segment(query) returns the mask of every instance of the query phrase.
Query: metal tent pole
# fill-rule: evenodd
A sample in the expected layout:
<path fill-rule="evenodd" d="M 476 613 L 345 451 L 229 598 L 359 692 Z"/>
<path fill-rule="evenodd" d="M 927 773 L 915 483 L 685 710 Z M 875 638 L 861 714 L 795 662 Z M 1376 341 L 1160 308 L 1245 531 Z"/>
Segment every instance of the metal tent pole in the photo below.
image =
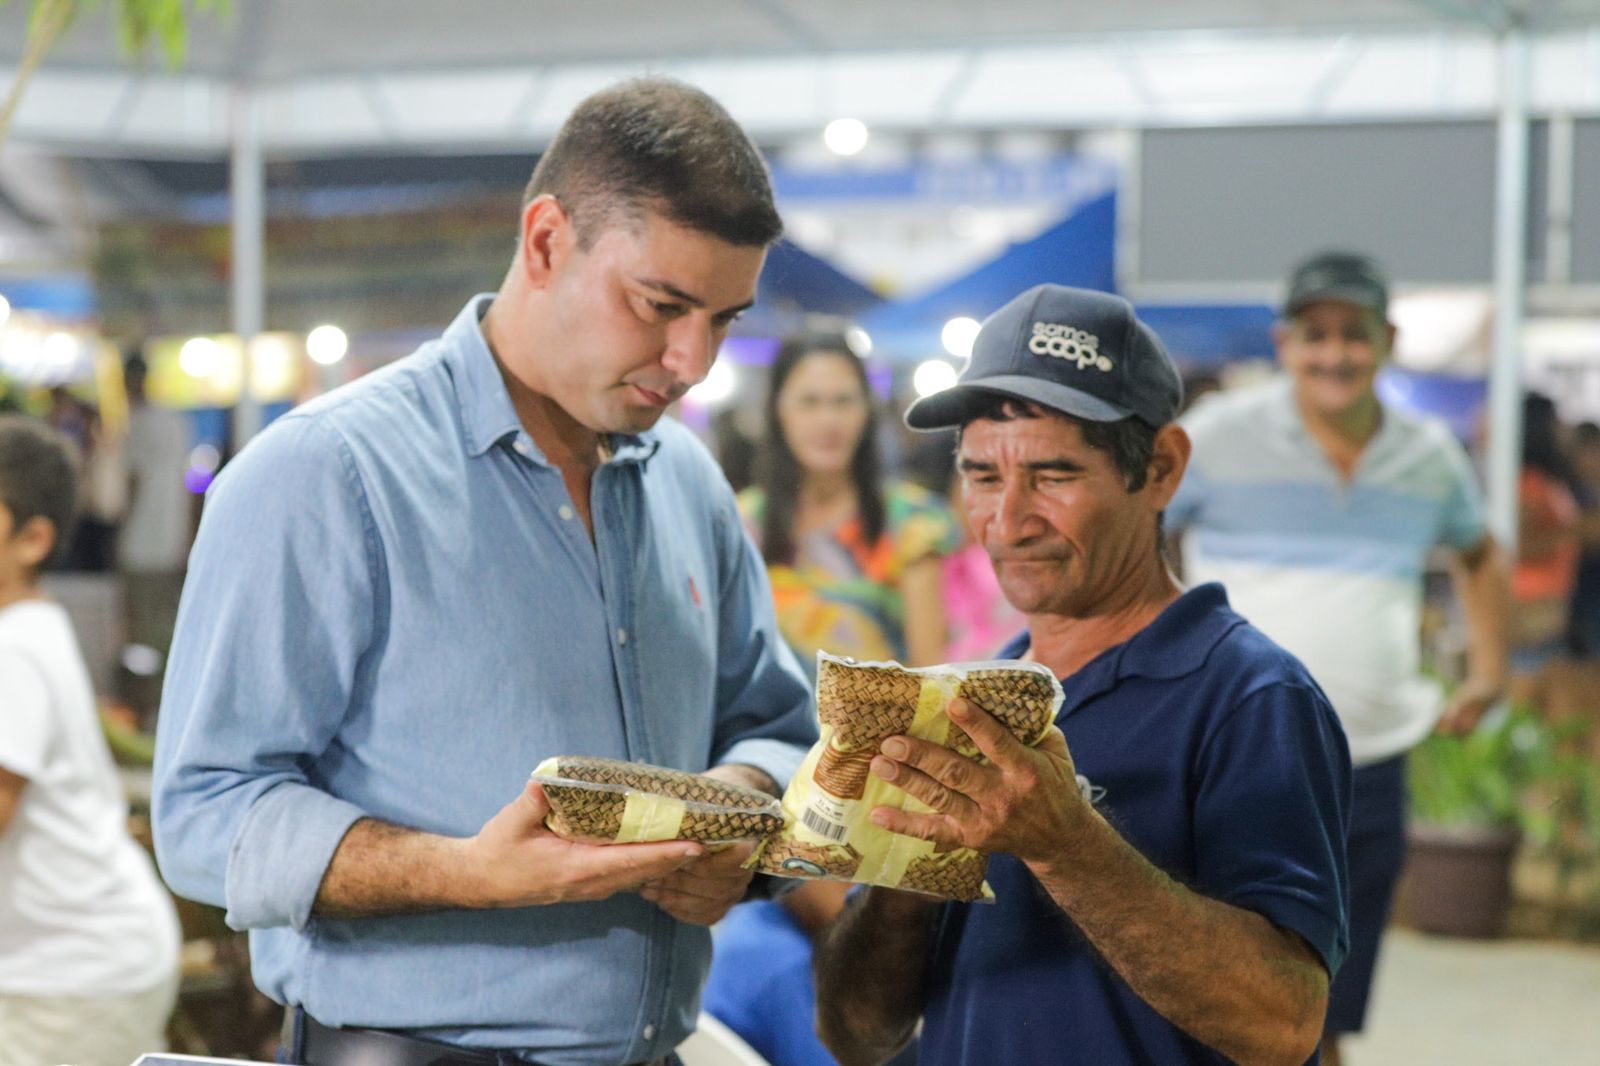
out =
<path fill-rule="evenodd" d="M 1494 357 L 1490 376 L 1486 466 L 1487 504 L 1489 529 L 1510 554 L 1515 554 L 1518 528 L 1518 481 L 1522 457 L 1521 338 L 1525 307 L 1526 220 L 1528 208 L 1528 113 L 1529 41 L 1524 29 L 1514 25 L 1500 36 L 1500 71 L 1494 254 Z"/>
<path fill-rule="evenodd" d="M 231 303 L 233 330 L 242 345 L 243 357 L 240 392 L 233 416 L 234 450 L 240 449 L 261 428 L 261 407 L 254 391 L 251 350 L 254 339 L 263 329 L 265 294 L 264 261 L 264 195 L 265 175 L 261 149 L 258 103 L 254 90 L 246 84 L 234 88 L 232 103 L 232 143 L 230 177 L 231 205 Z"/>

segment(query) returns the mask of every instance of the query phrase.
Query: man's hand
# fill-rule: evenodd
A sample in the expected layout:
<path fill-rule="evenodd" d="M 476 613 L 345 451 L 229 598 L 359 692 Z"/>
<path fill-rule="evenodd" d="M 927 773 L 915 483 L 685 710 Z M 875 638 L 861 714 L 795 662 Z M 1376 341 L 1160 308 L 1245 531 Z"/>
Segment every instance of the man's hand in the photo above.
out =
<path fill-rule="evenodd" d="M 753 877 L 753 871 L 741 869 L 754 850 L 754 843 L 742 843 L 719 850 L 685 866 L 674 873 L 646 884 L 639 893 L 675 918 L 693 924 L 709 926 L 720 920 L 732 906 L 743 898 Z M 722 764 L 705 771 L 704 776 L 774 795 L 778 792 L 776 784 L 767 773 L 753 766 L 742 764 Z"/>
<path fill-rule="evenodd" d="M 699 843 L 682 841 L 617 844 L 591 844 L 566 840 L 544 826 L 550 808 L 541 786 L 530 781 L 518 798 L 497 813 L 475 836 L 462 842 L 465 869 L 470 871 L 475 906 L 510 907 L 602 899 L 665 877 L 705 859 L 707 849 Z"/>
<path fill-rule="evenodd" d="M 715 765 L 704 772 L 703 776 L 768 794 L 775 797 L 779 795 L 779 790 L 775 782 L 769 774 L 755 766 L 737 763 Z"/>
<path fill-rule="evenodd" d="M 727 846 L 721 850 L 691 862 L 674 872 L 645 884 L 640 890 L 641 895 L 678 920 L 697 925 L 711 926 L 721 919 L 733 905 L 743 899 L 755 871 L 742 868 L 755 849 L 752 841 Z"/>
<path fill-rule="evenodd" d="M 904 736 L 886 738 L 872 764 L 872 772 L 932 807 L 934 813 L 916 813 L 877 806 L 870 815 L 874 823 L 894 832 L 952 845 L 1010 853 L 1026 861 L 1048 862 L 1062 854 L 1063 846 L 1089 810 L 1077 786 L 1075 769 L 1063 735 L 1054 726 L 1036 748 L 1025 747 L 1000 722 L 966 700 L 952 700 L 947 712 L 991 762 L 986 766 L 937 744 Z"/>
<path fill-rule="evenodd" d="M 1471 732 L 1486 712 L 1501 697 L 1501 686 L 1485 681 L 1468 677 L 1455 690 L 1437 728 L 1440 733 L 1460 736 Z"/>

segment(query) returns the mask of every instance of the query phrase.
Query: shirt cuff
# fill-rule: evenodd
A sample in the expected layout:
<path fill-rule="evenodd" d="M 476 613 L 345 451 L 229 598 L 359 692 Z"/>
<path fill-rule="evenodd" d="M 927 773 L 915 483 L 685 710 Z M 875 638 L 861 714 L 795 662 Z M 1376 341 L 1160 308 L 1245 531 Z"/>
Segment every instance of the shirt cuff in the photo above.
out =
<path fill-rule="evenodd" d="M 288 926 L 304 932 L 327 867 L 347 831 L 367 813 L 354 805 L 299 783 L 284 783 L 262 795 L 251 808 L 230 849 L 225 880 L 226 923 L 235 930 Z"/>
<path fill-rule="evenodd" d="M 1321 958 L 1331 979 L 1336 976 L 1348 952 L 1347 930 L 1339 919 L 1308 903 L 1285 895 L 1259 895 L 1229 899 L 1229 903 L 1260 914 L 1276 926 L 1298 934 Z"/>
<path fill-rule="evenodd" d="M 715 761 L 719 763 L 739 763 L 754 766 L 768 774 L 778 786 L 780 795 L 787 787 L 787 783 L 798 769 L 808 751 L 789 742 L 765 738 L 751 738 L 736 742 Z"/>

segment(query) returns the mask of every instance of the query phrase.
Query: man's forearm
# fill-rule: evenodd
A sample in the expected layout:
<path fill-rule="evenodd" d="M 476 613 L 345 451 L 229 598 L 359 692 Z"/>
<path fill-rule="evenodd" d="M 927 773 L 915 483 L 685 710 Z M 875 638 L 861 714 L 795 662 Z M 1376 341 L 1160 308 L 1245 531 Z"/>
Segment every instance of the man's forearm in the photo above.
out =
<path fill-rule="evenodd" d="M 1201 1042 L 1240 1063 L 1304 1063 L 1321 1037 L 1329 977 L 1316 955 L 1296 935 L 1280 930 L 1258 914 L 1204 897 L 1178 883 L 1146 860 L 1095 813 L 1083 832 L 1057 864 L 1029 863 L 1041 884 L 1133 991 L 1166 1019 Z"/>
<path fill-rule="evenodd" d="M 817 1029 L 822 1041 L 843 1066 L 874 1066 L 888 1059 L 911 1039 L 924 1007 L 927 971 L 937 905 L 914 895 L 872 887 L 858 894 L 818 940 L 814 956 L 817 997 Z"/>
<path fill-rule="evenodd" d="M 1464 553 L 1455 560 L 1451 570 L 1456 593 L 1461 603 L 1467 628 L 1468 646 L 1468 676 L 1497 692 L 1504 686 L 1508 642 L 1507 621 L 1510 611 L 1509 580 L 1510 568 L 1504 552 L 1492 542 L 1487 542 L 1478 552 Z"/>
<path fill-rule="evenodd" d="M 312 909 L 315 916 L 345 918 L 414 913 L 477 906 L 473 885 L 460 858 L 465 841 L 405 828 L 368 817 L 354 823 L 336 850 L 321 883 Z"/>

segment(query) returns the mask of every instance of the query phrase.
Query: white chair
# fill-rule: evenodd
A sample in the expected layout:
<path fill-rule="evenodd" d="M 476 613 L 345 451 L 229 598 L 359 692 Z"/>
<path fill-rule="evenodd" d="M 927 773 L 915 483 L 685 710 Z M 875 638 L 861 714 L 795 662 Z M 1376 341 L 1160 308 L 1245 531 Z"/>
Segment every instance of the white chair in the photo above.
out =
<path fill-rule="evenodd" d="M 707 1013 L 700 1013 L 697 1028 L 676 1050 L 684 1066 L 769 1066 L 766 1060 L 723 1023 Z"/>

